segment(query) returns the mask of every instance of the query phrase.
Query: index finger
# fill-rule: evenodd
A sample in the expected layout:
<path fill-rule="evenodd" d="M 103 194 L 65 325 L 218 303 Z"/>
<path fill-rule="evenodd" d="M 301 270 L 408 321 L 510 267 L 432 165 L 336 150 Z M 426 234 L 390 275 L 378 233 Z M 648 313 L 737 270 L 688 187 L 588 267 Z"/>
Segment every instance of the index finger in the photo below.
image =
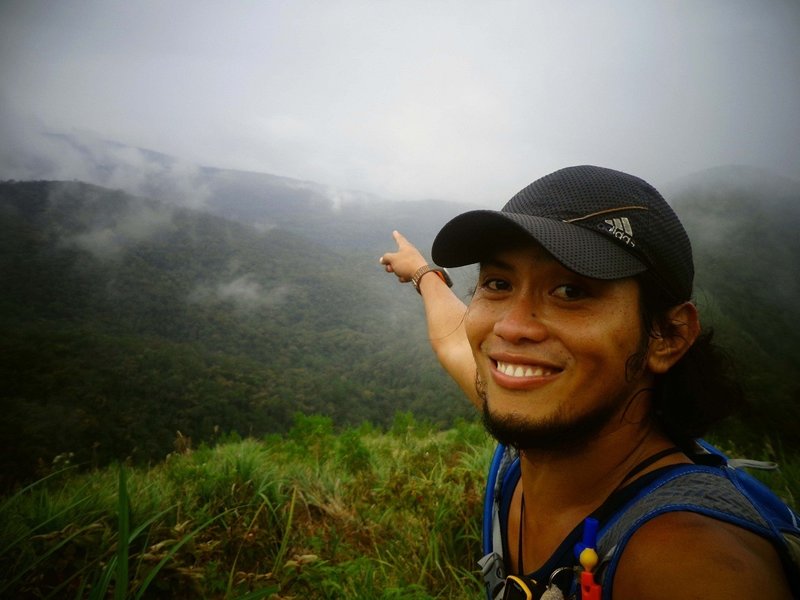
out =
<path fill-rule="evenodd" d="M 409 245 L 410 244 L 406 238 L 398 231 L 394 230 L 392 233 L 393 237 L 397 244 L 399 249 L 400 248 L 405 245 Z"/>

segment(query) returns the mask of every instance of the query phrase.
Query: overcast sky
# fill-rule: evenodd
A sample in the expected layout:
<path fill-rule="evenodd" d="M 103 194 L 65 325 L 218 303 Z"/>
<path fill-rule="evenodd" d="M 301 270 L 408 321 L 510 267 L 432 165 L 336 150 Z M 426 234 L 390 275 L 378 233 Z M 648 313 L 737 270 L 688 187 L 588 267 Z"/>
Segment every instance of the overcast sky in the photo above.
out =
<path fill-rule="evenodd" d="M 83 132 L 176 156 L 205 165 L 259 171 L 370 192 L 394 199 L 441 198 L 498 206 L 529 181 L 563 166 L 588 163 L 623 169 L 660 185 L 692 172 L 724 164 L 748 164 L 800 179 L 800 3 L 796 0 L 554 1 L 275 1 L 129 0 L 81 1 L 0 0 L 0 131 L 29 132 L 0 142 L 21 145 L 34 131 Z"/>

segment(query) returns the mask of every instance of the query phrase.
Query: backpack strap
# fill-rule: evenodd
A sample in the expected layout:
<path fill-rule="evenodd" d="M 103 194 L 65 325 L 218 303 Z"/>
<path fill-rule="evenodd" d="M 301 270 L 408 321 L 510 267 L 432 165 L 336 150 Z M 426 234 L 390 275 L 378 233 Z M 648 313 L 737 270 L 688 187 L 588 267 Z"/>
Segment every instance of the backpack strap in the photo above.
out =
<path fill-rule="evenodd" d="M 598 554 L 601 558 L 600 572 L 603 582 L 603 597 L 610 599 L 613 580 L 620 559 L 626 545 L 638 528 L 657 516 L 670 512 L 684 511 L 693 512 L 733 524 L 753 532 L 780 546 L 782 538 L 771 523 L 766 519 L 728 475 L 729 467 L 711 467 L 699 465 L 678 465 L 640 492 L 635 499 L 604 524 L 599 534 L 598 545 Z"/>
<path fill-rule="evenodd" d="M 742 470 L 734 468 L 734 464 L 717 449 L 702 440 L 696 440 L 699 452 L 691 455 L 696 464 L 674 465 L 652 473 L 652 479 L 626 497 L 600 518 L 602 526 L 598 536 L 597 550 L 601 560 L 596 572 L 603 583 L 603 599 L 610 600 L 614 575 L 624 548 L 636 530 L 651 519 L 668 512 L 686 511 L 700 514 L 739 526 L 769 540 L 778 552 L 794 593 L 800 599 L 800 526 L 797 515 L 766 486 Z M 496 600 L 502 596 L 505 579 L 501 518 L 501 499 L 511 479 L 512 467 L 519 457 L 514 449 L 498 445 L 491 463 L 484 502 L 483 533 L 483 557 L 479 562 L 486 585 L 488 600 Z"/>
<path fill-rule="evenodd" d="M 500 522 L 501 498 L 508 470 L 518 458 L 516 451 L 501 444 L 497 445 L 491 462 L 485 491 L 482 530 L 482 543 L 484 556 L 478 561 L 487 591 L 487 599 L 492 600 L 501 595 L 505 581 L 505 570 L 503 557 L 502 527 Z"/>

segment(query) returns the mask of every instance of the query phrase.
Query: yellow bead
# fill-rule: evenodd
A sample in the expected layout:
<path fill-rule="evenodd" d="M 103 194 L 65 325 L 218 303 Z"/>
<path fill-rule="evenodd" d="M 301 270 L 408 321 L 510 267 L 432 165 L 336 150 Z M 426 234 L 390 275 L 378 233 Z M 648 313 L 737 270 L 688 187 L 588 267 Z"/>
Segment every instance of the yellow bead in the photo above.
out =
<path fill-rule="evenodd" d="M 592 571 L 598 562 L 598 556 L 595 550 L 591 548 L 585 548 L 580 554 L 579 560 L 583 568 L 588 571 Z"/>

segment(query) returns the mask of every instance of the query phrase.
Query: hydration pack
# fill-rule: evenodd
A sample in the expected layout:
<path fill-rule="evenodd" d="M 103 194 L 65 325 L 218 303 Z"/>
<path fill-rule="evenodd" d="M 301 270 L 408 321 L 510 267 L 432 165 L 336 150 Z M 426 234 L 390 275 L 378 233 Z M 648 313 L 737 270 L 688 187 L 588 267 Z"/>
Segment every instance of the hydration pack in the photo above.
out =
<path fill-rule="evenodd" d="M 602 598 L 610 600 L 613 578 L 625 545 L 638 528 L 651 519 L 667 512 L 682 511 L 694 512 L 733 524 L 753 532 L 771 541 L 778 553 L 794 596 L 800 598 L 800 517 L 764 484 L 746 472 L 742 467 L 777 468 L 775 464 L 744 460 L 730 460 L 716 448 L 702 440 L 697 440 L 698 453 L 691 456 L 695 463 L 675 465 L 663 469 L 609 515 L 604 515 L 599 524 L 596 549 L 600 562 L 594 571 L 602 588 Z M 501 504 L 504 497 L 509 498 L 518 479 L 511 472 L 518 467 L 519 459 L 515 450 L 499 444 L 491 462 L 485 496 L 482 535 L 484 556 L 479 562 L 486 587 L 488 600 L 503 599 L 506 580 L 503 553 L 502 532 L 508 523 L 501 523 Z M 577 559 L 570 569 L 557 569 L 575 574 L 564 592 L 569 595 L 575 595 L 579 587 L 577 576 L 580 570 Z M 542 582 L 539 587 L 543 589 L 549 582 Z"/>

